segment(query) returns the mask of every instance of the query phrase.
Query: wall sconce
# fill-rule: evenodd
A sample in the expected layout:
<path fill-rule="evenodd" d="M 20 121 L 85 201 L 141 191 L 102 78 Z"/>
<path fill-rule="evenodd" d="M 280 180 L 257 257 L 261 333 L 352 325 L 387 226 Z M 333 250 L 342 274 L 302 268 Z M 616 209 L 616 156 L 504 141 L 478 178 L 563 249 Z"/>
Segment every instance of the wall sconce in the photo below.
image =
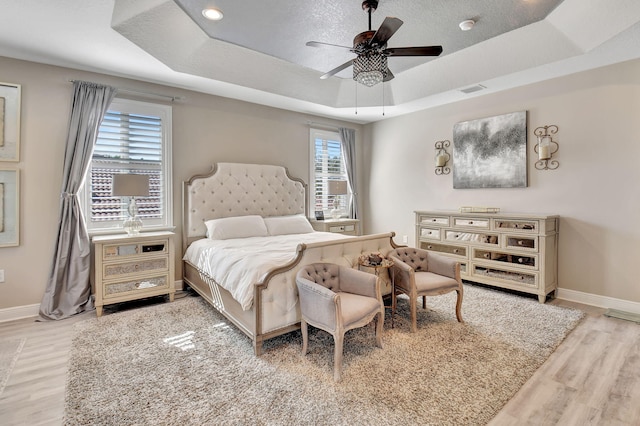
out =
<path fill-rule="evenodd" d="M 534 150 L 538 155 L 538 160 L 535 164 L 536 169 L 541 170 L 549 169 L 552 170 L 557 169 L 559 165 L 558 161 L 552 159 L 553 154 L 557 152 L 559 148 L 558 143 L 553 140 L 552 135 L 556 134 L 559 130 L 556 125 L 549 125 L 536 128 L 533 133 L 537 136 L 538 143 L 534 146 Z"/>
<path fill-rule="evenodd" d="M 450 168 L 446 166 L 451 157 L 450 156 L 446 149 L 450 146 L 450 141 L 445 140 L 443 141 L 437 141 L 435 144 L 435 149 L 436 153 L 435 158 L 435 175 L 450 174 Z"/>

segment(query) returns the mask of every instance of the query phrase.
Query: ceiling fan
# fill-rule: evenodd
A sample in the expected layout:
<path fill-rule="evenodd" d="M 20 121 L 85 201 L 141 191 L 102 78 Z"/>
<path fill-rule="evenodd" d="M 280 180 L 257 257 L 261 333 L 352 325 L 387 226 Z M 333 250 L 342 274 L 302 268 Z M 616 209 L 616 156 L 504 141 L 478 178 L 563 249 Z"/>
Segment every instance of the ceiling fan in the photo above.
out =
<path fill-rule="evenodd" d="M 378 0 L 364 0 L 361 7 L 368 13 L 369 30 L 358 34 L 353 41 L 353 47 L 344 46 L 314 41 L 307 42 L 306 46 L 319 47 L 335 47 L 348 50 L 356 54 L 356 57 L 324 74 L 320 78 L 325 79 L 353 65 L 353 79 L 360 83 L 370 87 L 381 82 L 393 79 L 394 75 L 389 69 L 387 63 L 387 56 L 439 56 L 442 52 L 442 46 L 403 47 L 393 48 L 387 48 L 387 42 L 404 22 L 396 17 L 386 17 L 376 32 L 371 29 L 371 13 L 377 9 Z"/>

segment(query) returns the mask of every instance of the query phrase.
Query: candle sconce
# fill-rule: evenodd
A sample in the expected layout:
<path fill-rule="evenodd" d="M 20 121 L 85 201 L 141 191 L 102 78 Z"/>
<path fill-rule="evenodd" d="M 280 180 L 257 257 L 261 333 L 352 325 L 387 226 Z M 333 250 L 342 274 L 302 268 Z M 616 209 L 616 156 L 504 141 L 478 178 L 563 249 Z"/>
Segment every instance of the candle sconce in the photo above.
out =
<path fill-rule="evenodd" d="M 446 149 L 450 146 L 450 141 L 446 140 L 442 141 L 437 141 L 435 144 L 435 149 L 436 153 L 435 158 L 435 174 L 438 175 L 449 174 L 451 170 L 447 165 L 451 157 L 450 156 Z"/>
<path fill-rule="evenodd" d="M 550 125 L 548 126 L 542 126 L 535 129 L 533 134 L 537 136 L 538 143 L 534 146 L 534 150 L 538 155 L 538 160 L 535 164 L 536 169 L 541 170 L 553 170 L 557 169 L 559 165 L 558 161 L 552 159 L 553 154 L 557 152 L 559 148 L 559 144 L 553 140 L 552 135 L 556 134 L 559 130 L 556 125 Z"/>

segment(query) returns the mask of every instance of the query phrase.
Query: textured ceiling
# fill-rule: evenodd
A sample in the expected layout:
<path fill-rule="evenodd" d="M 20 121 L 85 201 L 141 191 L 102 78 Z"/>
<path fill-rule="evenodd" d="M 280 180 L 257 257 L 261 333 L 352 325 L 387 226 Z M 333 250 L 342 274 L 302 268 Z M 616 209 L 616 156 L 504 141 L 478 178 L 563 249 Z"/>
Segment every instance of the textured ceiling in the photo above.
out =
<path fill-rule="evenodd" d="M 378 10 L 373 14 L 372 26 L 375 30 L 386 16 L 397 16 L 405 23 L 390 40 L 389 47 L 442 45 L 444 50 L 440 57 L 413 61 L 402 58 L 389 58 L 389 66 L 396 76 L 391 82 L 369 88 L 354 83 L 348 69 L 336 77 L 320 81 L 319 76 L 353 57 L 339 49 L 307 47 L 303 44 L 310 40 L 350 46 L 355 35 L 367 29 L 368 23 L 359 0 L 206 0 L 207 6 L 218 6 L 225 12 L 225 18 L 217 23 L 203 23 L 195 11 L 193 20 L 175 0 L 0 0 L 0 55 L 33 61 L 132 78 L 317 115 L 365 123 L 580 71 L 640 57 L 640 0 L 381 0 Z M 469 32 L 461 32 L 457 23 L 470 18 L 477 20 L 476 26 Z M 465 95 L 461 90 L 481 84 L 485 89 Z M 183 1 L 199 11 L 205 0 Z M 380 113 L 384 101 L 385 116 Z"/>
<path fill-rule="evenodd" d="M 209 37 L 240 46 L 324 73 L 352 59 L 354 55 L 347 50 L 332 48 L 314 48 L 304 45 L 308 41 L 318 41 L 352 48 L 354 36 L 368 29 L 368 14 L 363 10 L 361 0 L 306 1 L 294 0 L 253 1 L 251 7 L 247 7 L 247 3 L 235 0 L 174 0 Z M 401 19 L 404 23 L 389 41 L 388 47 L 443 45 L 443 56 L 543 19 L 563 0 L 540 0 L 536 1 L 508 0 L 402 0 L 382 0 L 372 15 L 372 30 L 376 30 L 387 15 Z M 394 57 L 389 60 L 392 71 L 396 75 L 409 68 L 427 62 L 430 58 Z M 224 20 L 213 22 L 203 17 L 202 10 L 213 5 L 224 12 Z M 463 32 L 458 26 L 461 21 L 470 19 L 477 21 L 477 25 L 471 31 Z M 340 77 L 351 78 L 353 73 L 351 68 L 340 73 Z"/>

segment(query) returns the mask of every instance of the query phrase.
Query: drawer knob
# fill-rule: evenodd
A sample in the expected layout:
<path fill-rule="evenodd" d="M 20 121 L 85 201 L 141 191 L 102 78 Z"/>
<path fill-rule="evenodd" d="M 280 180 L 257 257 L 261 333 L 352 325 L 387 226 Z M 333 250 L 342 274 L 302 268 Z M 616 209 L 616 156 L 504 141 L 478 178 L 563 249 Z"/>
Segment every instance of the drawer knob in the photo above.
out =
<path fill-rule="evenodd" d="M 490 256 L 490 254 L 489 253 L 485 253 L 484 256 L 484 257 L 488 259 Z"/>
<path fill-rule="evenodd" d="M 524 259 L 522 258 L 518 258 L 518 262 L 521 263 L 525 262 L 524 261 Z"/>
<path fill-rule="evenodd" d="M 518 240 L 517 243 L 517 244 L 521 246 L 525 243 L 521 240 Z"/>
<path fill-rule="evenodd" d="M 459 251 L 459 249 L 455 249 L 454 248 L 453 253 L 458 253 Z"/>
<path fill-rule="evenodd" d="M 434 247 L 432 245 L 428 245 L 427 247 L 428 249 L 432 249 Z"/>
<path fill-rule="evenodd" d="M 437 221 L 434 217 L 434 219 L 432 219 L 432 222 L 436 222 Z"/>
<path fill-rule="evenodd" d="M 473 221 L 469 221 L 470 226 L 472 223 L 473 225 Z"/>

